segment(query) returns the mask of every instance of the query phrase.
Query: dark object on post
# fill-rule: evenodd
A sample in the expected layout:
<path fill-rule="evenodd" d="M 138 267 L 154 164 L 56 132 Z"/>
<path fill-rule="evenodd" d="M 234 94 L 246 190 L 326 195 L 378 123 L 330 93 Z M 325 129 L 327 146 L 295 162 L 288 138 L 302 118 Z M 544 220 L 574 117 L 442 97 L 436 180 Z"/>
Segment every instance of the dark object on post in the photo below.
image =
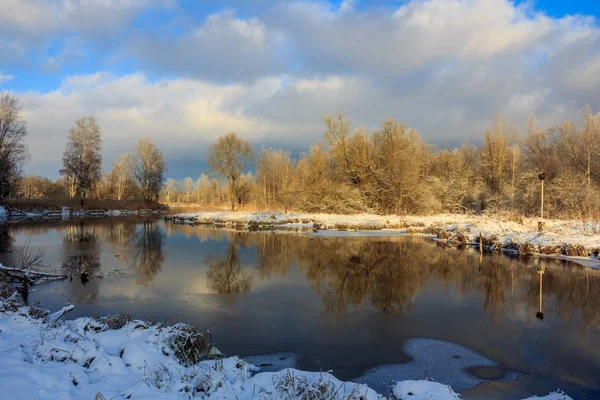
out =
<path fill-rule="evenodd" d="M 545 172 L 543 172 L 538 175 L 539 180 L 543 181 L 545 180 L 547 176 Z"/>
<path fill-rule="evenodd" d="M 537 312 L 536 314 L 536 318 L 541 321 L 544 319 L 544 315 L 543 312 Z"/>

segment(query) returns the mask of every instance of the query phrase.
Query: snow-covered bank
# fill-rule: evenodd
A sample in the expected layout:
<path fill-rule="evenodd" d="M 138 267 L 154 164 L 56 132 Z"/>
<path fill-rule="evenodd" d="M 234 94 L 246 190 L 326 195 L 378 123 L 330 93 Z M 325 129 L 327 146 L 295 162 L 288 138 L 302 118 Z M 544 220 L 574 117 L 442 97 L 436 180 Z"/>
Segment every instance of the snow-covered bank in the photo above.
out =
<path fill-rule="evenodd" d="M 554 220 L 545 220 L 545 231 L 538 232 L 537 223 L 539 219 L 523 218 L 518 220 L 500 216 L 492 216 L 444 214 L 432 216 L 385 216 L 364 214 L 354 215 L 258 213 L 236 212 L 204 212 L 200 213 L 180 214 L 168 218 L 179 223 L 241 226 L 250 229 L 287 228 L 308 229 L 317 231 L 328 230 L 398 230 L 398 233 L 427 235 L 459 245 L 476 245 L 481 241 L 485 250 L 509 251 L 525 254 L 539 254 L 557 256 L 578 257 L 596 262 L 600 245 L 600 221 Z"/>
<path fill-rule="evenodd" d="M 65 322 L 61 317 L 73 307 L 69 306 L 49 316 L 44 310 L 20 306 L 13 300 L 0 299 L 0 384 L 3 389 L 3 398 L 16 399 L 153 399 L 208 398 L 231 399 L 383 399 L 384 397 L 365 385 L 349 382 L 341 382 L 329 373 L 301 371 L 289 368 L 276 372 L 264 372 L 236 357 L 210 359 L 196 363 L 190 355 L 201 341 L 202 349 L 211 349 L 204 340 L 208 337 L 183 324 L 170 327 L 149 324 L 142 321 L 133 321 L 122 316 L 102 319 L 82 318 Z M 422 381 L 400 381 L 391 387 L 391 399 L 459 399 L 458 395 L 449 387 L 435 382 Z M 542 398 L 550 400 L 570 399 L 562 393 L 554 393 Z M 203 357 L 219 355 L 213 349 L 203 353 Z"/>
<path fill-rule="evenodd" d="M 24 211 L 17 209 L 11 209 L 7 210 L 0 206 L 0 219 L 26 219 L 45 218 L 52 219 L 59 218 L 82 217 L 100 217 L 137 215 L 154 214 L 161 214 L 160 210 L 87 210 L 82 210 L 78 209 L 74 210 L 65 207 L 62 211 L 52 210 Z"/>

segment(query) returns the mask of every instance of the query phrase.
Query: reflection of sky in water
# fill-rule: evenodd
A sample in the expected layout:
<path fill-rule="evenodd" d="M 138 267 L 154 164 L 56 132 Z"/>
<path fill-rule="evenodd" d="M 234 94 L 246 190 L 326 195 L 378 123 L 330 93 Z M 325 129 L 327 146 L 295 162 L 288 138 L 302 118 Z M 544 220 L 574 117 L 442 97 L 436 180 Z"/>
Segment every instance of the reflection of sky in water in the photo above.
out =
<path fill-rule="evenodd" d="M 176 226 L 160 221 L 143 225 L 144 218 L 121 218 L 76 222 L 62 221 L 28 227 L 22 225 L 9 228 L 17 244 L 30 240 L 47 248 L 47 259 L 58 270 L 67 258 L 85 254 L 98 255 L 103 278 L 93 279 L 84 286 L 76 279 L 39 286 L 29 297 L 52 309 L 60 308 L 68 299 L 77 305 L 71 317 L 127 312 L 137 317 L 152 315 L 158 320 L 183 321 L 210 328 L 217 346 L 226 354 L 243 356 L 287 352 L 297 354 L 297 368 L 310 370 L 332 370 L 340 379 L 352 379 L 377 366 L 409 362 L 402 345 L 411 338 L 424 337 L 449 341 L 469 348 L 509 369 L 546 376 L 559 387 L 566 387 L 565 380 L 597 390 L 600 386 L 600 272 L 538 259 L 513 259 L 501 256 L 487 256 L 479 263 L 479 255 L 441 249 L 433 242 L 419 238 L 322 238 L 296 234 L 240 233 L 221 231 L 206 227 Z M 210 277 L 211 259 L 219 265 L 219 279 L 238 279 L 241 273 L 251 279 L 246 293 L 219 293 Z M 537 321 L 539 278 L 535 267 L 542 262 L 547 267 L 544 276 L 544 321 Z M 82 243 L 64 241 L 69 232 L 74 238 L 80 229 L 94 232 L 95 241 Z M 229 256 L 233 242 L 234 257 Z M 111 274 L 117 268 L 122 274 Z"/>
<path fill-rule="evenodd" d="M 456 391 L 460 391 L 474 387 L 483 382 L 487 382 L 491 380 L 479 378 L 472 373 L 473 368 L 487 367 L 496 369 L 501 368 L 500 364 L 472 350 L 456 344 L 445 341 L 421 338 L 414 338 L 405 342 L 403 350 L 405 354 L 413 358 L 410 362 L 402 364 L 391 364 L 379 366 L 369 370 L 362 376 L 354 380 L 360 383 L 364 383 L 383 394 L 395 382 L 399 380 L 417 380 L 430 378 L 437 382 L 449 385 Z M 512 371 L 501 370 L 492 380 L 497 381 L 509 381 L 517 378 L 518 374 Z"/>

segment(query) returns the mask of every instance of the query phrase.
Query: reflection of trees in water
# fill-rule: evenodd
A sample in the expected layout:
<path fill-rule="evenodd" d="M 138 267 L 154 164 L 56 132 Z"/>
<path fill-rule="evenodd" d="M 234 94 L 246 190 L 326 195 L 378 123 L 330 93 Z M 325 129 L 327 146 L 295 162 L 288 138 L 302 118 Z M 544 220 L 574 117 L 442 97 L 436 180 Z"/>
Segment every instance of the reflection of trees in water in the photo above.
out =
<path fill-rule="evenodd" d="M 87 283 L 91 277 L 99 275 L 101 269 L 100 258 L 100 254 L 97 253 L 93 254 L 83 254 L 67 257 L 62 264 L 62 268 L 65 274 L 69 275 L 70 279 L 80 279 L 83 284 Z"/>
<path fill-rule="evenodd" d="M 243 240 L 239 233 L 234 233 L 231 237 L 227 248 L 227 252 L 224 258 L 220 259 L 208 258 L 209 269 L 206 274 L 210 289 L 220 293 L 245 293 L 249 291 L 251 286 L 251 277 L 242 269 L 240 259 L 237 253 L 237 247 L 240 246 L 239 240 Z"/>
<path fill-rule="evenodd" d="M 386 312 L 400 311 L 405 308 L 410 309 L 412 301 L 427 279 L 427 273 L 420 268 L 408 267 L 414 265 L 419 255 L 405 249 L 411 243 L 394 243 L 379 241 L 349 240 L 344 237 L 324 240 L 309 240 L 301 251 L 300 267 L 305 271 L 315 291 L 322 294 L 325 309 L 329 312 L 343 312 L 350 306 L 359 306 L 367 302 Z"/>
<path fill-rule="evenodd" d="M 101 272 L 100 255 L 97 253 L 93 254 L 82 254 L 68 257 L 63 261 L 62 268 L 65 274 L 69 275 L 70 279 L 69 287 L 70 297 L 71 301 L 79 303 L 95 303 L 98 296 L 100 282 L 97 277 Z"/>
<path fill-rule="evenodd" d="M 358 306 L 367 303 L 385 312 L 396 312 L 410 309 L 416 296 L 426 287 L 438 284 L 455 289 L 461 295 L 479 294 L 482 298 L 482 309 L 496 320 L 503 315 L 514 315 L 518 308 L 533 322 L 539 309 L 540 276 L 538 266 L 547 266 L 543 278 L 543 311 L 568 319 L 576 318 L 583 330 L 590 325 L 600 327 L 600 272 L 562 261 L 536 257 L 524 257 L 486 256 L 481 259 L 471 252 L 441 249 L 435 243 L 414 239 L 357 240 L 349 238 L 318 238 L 295 235 L 272 235 L 241 233 L 257 250 L 257 275 L 262 278 L 286 274 L 290 265 L 297 263 L 311 284 L 314 291 L 322 296 L 325 309 L 329 312 L 342 312 L 350 306 Z"/>
<path fill-rule="evenodd" d="M 124 255 L 124 259 L 138 275 L 137 284 L 145 286 L 150 284 L 158 273 L 162 270 L 162 266 L 164 259 L 163 251 L 162 249 L 164 240 L 162 231 L 158 228 L 158 223 L 154 221 L 146 221 L 141 225 L 141 229 L 136 231 L 130 240 L 130 251 Z"/>
<path fill-rule="evenodd" d="M 136 223 L 128 220 L 122 220 L 114 223 L 102 230 L 102 235 L 105 240 L 113 244 L 122 246 L 126 246 L 130 241 L 136 234 Z"/>
<path fill-rule="evenodd" d="M 451 289 L 464 296 L 476 294 L 481 297 L 483 310 L 495 320 L 507 315 L 524 314 L 530 323 L 534 322 L 540 306 L 540 275 L 537 267 L 544 266 L 542 299 L 544 315 L 553 314 L 567 320 L 573 319 L 581 325 L 582 334 L 590 326 L 600 327 L 600 272 L 559 260 L 536 257 L 509 257 L 498 255 L 479 257 L 471 252 L 446 249 L 443 243 L 426 241 L 416 238 L 391 238 L 371 240 L 346 238 L 318 238 L 301 235 L 236 232 L 212 228 L 169 224 L 171 231 L 206 240 L 243 240 L 246 245 L 256 249 L 257 262 L 254 272 L 261 279 L 287 274 L 291 265 L 298 265 L 316 293 L 321 295 L 327 312 L 342 312 L 349 307 L 368 304 L 387 312 L 409 311 L 415 297 L 426 287 L 438 285 Z"/>
<path fill-rule="evenodd" d="M 12 249 L 12 245 L 14 241 L 14 237 L 8 228 L 8 224 L 0 223 L 0 263 L 7 265 L 10 258 L 10 252 Z"/>
<path fill-rule="evenodd" d="M 95 225 L 89 225 L 80 220 L 78 224 L 72 224 L 67 226 L 65 235 L 64 236 L 64 241 L 71 243 L 90 243 L 96 241 L 96 229 Z"/>

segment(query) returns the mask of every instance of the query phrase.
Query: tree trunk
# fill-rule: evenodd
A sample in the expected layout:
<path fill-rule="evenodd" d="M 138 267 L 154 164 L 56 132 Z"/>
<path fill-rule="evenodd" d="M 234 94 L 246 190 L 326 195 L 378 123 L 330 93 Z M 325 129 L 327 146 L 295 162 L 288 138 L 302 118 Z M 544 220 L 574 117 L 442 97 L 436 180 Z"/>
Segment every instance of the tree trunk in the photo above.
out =
<path fill-rule="evenodd" d="M 235 211 L 235 180 L 233 177 L 230 181 L 230 189 L 231 211 Z"/>

